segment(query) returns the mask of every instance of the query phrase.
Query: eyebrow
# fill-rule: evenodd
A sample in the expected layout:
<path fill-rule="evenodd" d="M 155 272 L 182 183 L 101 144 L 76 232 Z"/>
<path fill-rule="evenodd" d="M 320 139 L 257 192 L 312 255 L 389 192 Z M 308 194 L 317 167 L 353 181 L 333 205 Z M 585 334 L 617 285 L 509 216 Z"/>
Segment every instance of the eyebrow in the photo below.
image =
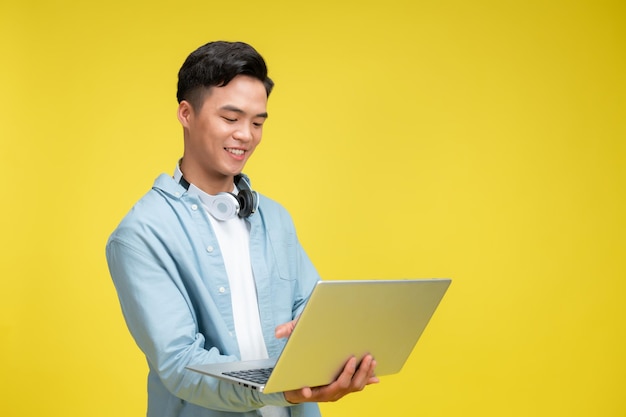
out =
<path fill-rule="evenodd" d="M 245 114 L 245 111 L 235 106 L 231 105 L 225 105 L 219 108 L 222 110 L 231 111 L 240 114 Z M 267 112 L 263 112 L 263 113 L 256 114 L 254 117 L 268 118 L 268 114 Z"/>

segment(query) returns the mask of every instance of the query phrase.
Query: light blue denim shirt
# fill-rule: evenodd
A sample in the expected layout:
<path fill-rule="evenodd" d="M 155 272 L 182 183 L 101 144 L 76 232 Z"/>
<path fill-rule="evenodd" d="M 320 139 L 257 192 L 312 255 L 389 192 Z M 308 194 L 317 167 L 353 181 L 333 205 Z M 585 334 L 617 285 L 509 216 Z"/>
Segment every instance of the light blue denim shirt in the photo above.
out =
<path fill-rule="evenodd" d="M 107 260 L 129 330 L 146 357 L 149 366 L 148 387 L 148 417 L 176 417 L 257 416 L 256 410 L 265 405 L 289 406 L 282 393 L 264 394 L 184 369 L 189 364 L 231 361 L 240 357 L 235 333 L 228 279 L 218 242 L 206 213 L 197 197 L 190 194 L 172 178 L 164 174 L 157 178 L 151 190 L 133 207 L 110 237 L 106 249 Z M 286 342 L 274 337 L 274 327 L 299 315 L 314 285 L 320 278 L 298 241 L 292 219 L 286 210 L 277 203 L 261 195 L 258 211 L 247 219 L 250 226 L 250 255 L 257 290 L 262 330 L 270 357 L 277 357 Z M 291 417 L 314 417 L 320 415 L 317 403 L 290 407 Z"/>

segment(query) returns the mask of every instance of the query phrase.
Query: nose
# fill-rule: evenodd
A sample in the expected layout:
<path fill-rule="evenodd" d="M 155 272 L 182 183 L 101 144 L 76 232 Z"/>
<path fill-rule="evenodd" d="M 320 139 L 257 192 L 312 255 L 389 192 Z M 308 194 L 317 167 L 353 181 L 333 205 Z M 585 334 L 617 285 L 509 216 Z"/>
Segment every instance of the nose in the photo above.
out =
<path fill-rule="evenodd" d="M 248 142 L 252 140 L 253 136 L 252 129 L 250 125 L 246 123 L 241 123 L 238 127 L 233 134 L 233 137 L 237 140 L 243 142 Z"/>

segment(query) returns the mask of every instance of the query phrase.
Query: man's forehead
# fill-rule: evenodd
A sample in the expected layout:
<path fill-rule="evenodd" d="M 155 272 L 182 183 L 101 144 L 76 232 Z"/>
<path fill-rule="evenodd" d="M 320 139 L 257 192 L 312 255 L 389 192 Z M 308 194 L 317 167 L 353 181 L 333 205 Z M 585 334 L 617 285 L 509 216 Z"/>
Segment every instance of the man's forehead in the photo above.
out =
<path fill-rule="evenodd" d="M 267 96 L 266 91 L 261 81 L 247 77 L 243 80 L 236 76 L 228 85 L 212 87 L 210 91 L 206 94 L 203 101 L 205 105 L 208 104 L 213 108 L 218 110 L 229 111 L 250 115 L 262 115 L 267 113 Z"/>

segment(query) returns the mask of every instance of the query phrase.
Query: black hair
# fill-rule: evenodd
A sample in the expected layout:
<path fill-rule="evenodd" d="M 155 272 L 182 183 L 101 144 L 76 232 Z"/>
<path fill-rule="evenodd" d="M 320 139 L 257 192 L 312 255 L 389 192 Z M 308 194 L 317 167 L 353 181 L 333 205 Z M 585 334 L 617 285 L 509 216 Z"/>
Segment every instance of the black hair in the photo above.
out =
<path fill-rule="evenodd" d="M 266 64 L 262 56 L 251 46 L 242 42 L 214 41 L 201 46 L 189 55 L 179 70 L 178 77 L 177 99 L 179 103 L 184 100 L 188 101 L 196 110 L 201 107 L 204 94 L 209 88 L 225 86 L 234 78 L 239 75 L 247 75 L 260 80 L 264 84 L 268 97 L 274 85 L 273 81 L 269 78 Z"/>

